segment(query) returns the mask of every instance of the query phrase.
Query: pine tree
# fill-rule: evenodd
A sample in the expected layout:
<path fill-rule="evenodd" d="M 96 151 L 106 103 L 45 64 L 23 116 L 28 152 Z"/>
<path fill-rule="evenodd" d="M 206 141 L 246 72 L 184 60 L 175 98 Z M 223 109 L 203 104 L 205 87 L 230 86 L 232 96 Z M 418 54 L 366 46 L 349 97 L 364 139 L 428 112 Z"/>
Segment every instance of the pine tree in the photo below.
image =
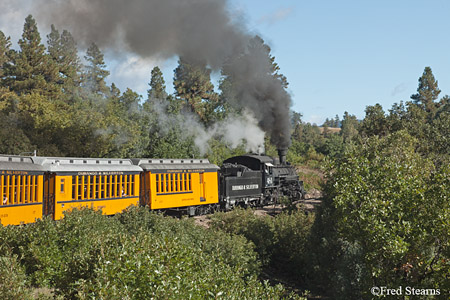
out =
<path fill-rule="evenodd" d="M 11 52 L 12 56 L 13 65 L 7 69 L 7 82 L 13 91 L 20 95 L 35 92 L 54 98 L 58 97 L 60 91 L 56 85 L 58 78 L 57 66 L 53 63 L 49 56 L 45 54 L 45 47 L 41 42 L 40 35 L 38 31 L 36 22 L 30 14 L 25 21 L 22 37 L 19 41 L 20 52 Z"/>
<path fill-rule="evenodd" d="M 127 114 L 135 114 L 139 112 L 140 108 L 140 106 L 141 96 L 129 88 L 127 88 L 127 89 L 122 95 L 119 99 L 119 102 L 122 106 L 124 110 Z"/>
<path fill-rule="evenodd" d="M 250 40 L 242 52 L 230 58 L 223 66 L 222 71 L 221 89 L 222 91 L 221 100 L 224 104 L 223 107 L 231 106 L 235 111 L 239 112 L 244 109 L 252 111 L 259 122 L 259 126 L 270 136 L 271 142 L 275 144 L 278 148 L 287 148 L 290 142 L 291 123 L 288 116 L 291 99 L 286 89 L 288 83 L 285 77 L 279 73 L 279 66 L 274 62 L 274 58 L 270 53 L 270 47 L 266 45 L 260 37 L 256 36 Z"/>
<path fill-rule="evenodd" d="M 103 54 L 95 43 L 92 43 L 90 47 L 87 50 L 85 58 L 88 62 L 88 64 L 85 68 L 85 72 L 83 78 L 83 85 L 90 90 L 95 93 L 101 95 L 107 94 L 108 90 L 106 84 L 105 79 L 110 73 L 106 70 L 106 66 L 104 60 L 104 56 Z"/>
<path fill-rule="evenodd" d="M 10 56 L 9 54 L 11 45 L 10 38 L 11 37 L 6 37 L 2 31 L 0 31 L 0 86 L 3 86 L 3 81 L 5 73 L 5 67 L 6 69 L 8 63 L 10 63 Z"/>
<path fill-rule="evenodd" d="M 151 74 L 151 79 L 149 84 L 150 88 L 148 91 L 148 98 L 151 99 L 165 99 L 167 98 L 166 87 L 162 72 L 158 66 L 157 66 L 152 69 Z"/>
<path fill-rule="evenodd" d="M 144 110 L 150 113 L 155 113 L 155 102 L 164 103 L 164 105 L 167 105 L 166 110 L 167 111 L 169 110 L 169 106 L 170 102 L 165 102 L 168 101 L 168 96 L 166 92 L 166 87 L 164 78 L 160 68 L 156 66 L 152 69 L 151 74 L 151 78 L 149 84 L 150 89 L 147 91 L 148 95 L 147 99 L 143 105 Z"/>
<path fill-rule="evenodd" d="M 438 87 L 438 83 L 434 76 L 430 67 L 425 67 L 423 74 L 419 79 L 419 85 L 416 94 L 411 95 L 411 99 L 413 99 L 414 103 L 418 105 L 423 109 L 429 113 L 434 114 L 438 105 L 433 101 L 437 100 L 441 91 Z"/>
<path fill-rule="evenodd" d="M 279 73 L 280 69 L 279 65 L 275 62 L 275 57 L 270 54 L 271 53 L 271 49 L 264 41 L 260 36 L 256 35 L 253 39 L 250 40 L 249 49 L 250 54 L 257 52 L 262 50 L 269 58 L 271 66 L 271 75 L 280 81 L 283 88 L 285 89 L 287 88 L 289 84 L 286 77 L 283 74 Z"/>
<path fill-rule="evenodd" d="M 109 95 L 109 99 L 113 101 L 111 102 L 118 103 L 119 103 L 119 99 L 121 92 L 119 88 L 114 84 L 116 83 L 112 83 L 110 88 Z"/>
<path fill-rule="evenodd" d="M 326 119 L 323 124 L 322 126 L 325 126 L 332 127 L 331 120 L 328 119 L 330 118 L 326 118 Z"/>
<path fill-rule="evenodd" d="M 210 76 L 211 70 L 207 68 L 204 63 L 191 63 L 186 61 L 182 58 L 180 58 L 178 67 L 175 70 L 175 76 L 174 81 L 175 93 L 177 97 L 183 100 L 188 110 L 198 115 L 204 124 L 207 124 L 215 120 L 215 112 L 219 102 L 219 95 L 214 91 L 214 87 L 211 81 Z"/>
<path fill-rule="evenodd" d="M 301 124 L 302 122 L 301 118 L 303 117 L 302 113 L 297 112 L 293 111 L 291 111 L 291 121 L 292 129 L 293 127 L 294 129 L 297 124 Z"/>
<path fill-rule="evenodd" d="M 374 135 L 383 136 L 388 134 L 388 126 L 387 121 L 384 110 L 381 105 L 377 103 L 373 106 L 367 106 L 365 111 L 366 115 L 360 127 L 360 133 L 366 136 L 372 136 Z"/>
<path fill-rule="evenodd" d="M 70 32 L 65 29 L 61 35 L 54 25 L 51 25 L 51 33 L 47 35 L 48 41 L 48 52 L 51 58 L 56 62 L 60 76 L 60 80 L 58 83 L 63 85 L 65 90 L 72 90 L 72 88 L 79 85 L 80 81 L 80 75 L 81 65 L 76 46 L 76 44 Z"/>
<path fill-rule="evenodd" d="M 283 89 L 287 88 L 289 84 L 286 77 L 283 74 L 279 73 L 280 69 L 279 65 L 275 61 L 275 57 L 271 55 L 271 49 L 260 36 L 256 36 L 249 40 L 248 47 L 240 55 L 230 58 L 225 64 L 221 71 L 221 79 L 219 88 L 222 92 L 220 95 L 220 101 L 228 110 L 233 111 L 233 110 L 239 112 L 240 105 L 239 103 L 240 99 L 239 90 L 246 88 L 244 87 L 238 87 L 241 83 L 236 77 L 235 71 L 233 69 L 244 61 L 249 61 L 253 57 L 267 57 L 269 64 L 266 70 L 267 74 L 279 81 Z"/>
<path fill-rule="evenodd" d="M 404 121 L 407 117 L 407 109 L 404 104 L 401 100 L 400 103 L 395 103 L 393 104 L 391 109 L 389 109 L 389 113 L 386 118 L 387 125 L 389 132 L 393 133 L 402 129 L 405 129 L 404 122 Z"/>
<path fill-rule="evenodd" d="M 334 119 L 334 123 L 333 127 L 338 128 L 342 127 L 341 126 L 341 122 L 339 116 L 338 117 L 337 113 Z"/>
<path fill-rule="evenodd" d="M 356 117 L 357 116 L 351 115 L 346 111 L 343 117 L 341 129 L 342 129 L 340 133 L 344 140 L 344 142 L 348 142 L 352 140 L 353 138 L 357 136 L 358 132 L 358 121 Z"/>

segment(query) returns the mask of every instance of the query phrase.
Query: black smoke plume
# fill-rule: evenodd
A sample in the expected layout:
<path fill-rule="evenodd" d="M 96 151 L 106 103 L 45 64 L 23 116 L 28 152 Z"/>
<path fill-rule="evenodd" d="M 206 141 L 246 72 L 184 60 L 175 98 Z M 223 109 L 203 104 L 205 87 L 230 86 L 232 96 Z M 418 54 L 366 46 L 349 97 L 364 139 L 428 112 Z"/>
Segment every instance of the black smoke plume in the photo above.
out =
<path fill-rule="evenodd" d="M 36 19 L 46 25 L 55 24 L 57 28 L 69 29 L 77 41 L 85 46 L 94 42 L 102 48 L 106 48 L 134 53 L 144 57 L 153 57 L 166 58 L 178 56 L 192 62 L 200 61 L 205 62 L 212 68 L 217 70 L 226 65 L 227 71 L 233 79 L 235 93 L 238 97 L 237 106 L 252 110 L 262 129 L 271 135 L 271 140 L 279 147 L 288 147 L 290 139 L 289 109 L 291 105 L 291 98 L 282 86 L 281 82 L 271 75 L 271 61 L 267 55 L 242 55 L 247 49 L 251 36 L 243 25 L 232 18 L 225 1 L 219 0 L 54 0 L 38 0 L 33 2 Z"/>

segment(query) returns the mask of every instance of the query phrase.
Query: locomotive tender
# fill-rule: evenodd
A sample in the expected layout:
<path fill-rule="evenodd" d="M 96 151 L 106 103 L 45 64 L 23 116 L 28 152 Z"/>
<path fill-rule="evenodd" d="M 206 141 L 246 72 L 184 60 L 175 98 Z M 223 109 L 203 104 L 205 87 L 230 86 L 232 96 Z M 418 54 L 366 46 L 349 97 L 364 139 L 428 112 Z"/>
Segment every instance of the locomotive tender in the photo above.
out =
<path fill-rule="evenodd" d="M 294 169 L 280 158 L 281 163 L 267 156 L 257 155 L 246 155 L 234 157 L 226 160 L 221 168 L 211 163 L 206 159 L 121 159 L 99 158 L 70 158 L 0 155 L 0 223 L 5 226 L 31 223 L 44 216 L 49 216 L 56 220 L 63 218 L 65 212 L 74 208 L 87 207 L 100 210 L 106 215 L 118 214 L 131 205 L 140 205 L 155 210 L 174 211 L 191 215 L 208 213 L 218 209 L 230 209 L 236 205 L 247 206 L 264 205 L 277 202 L 280 196 L 287 196 L 291 198 L 301 198 L 304 194 L 303 183 L 299 181 Z"/>

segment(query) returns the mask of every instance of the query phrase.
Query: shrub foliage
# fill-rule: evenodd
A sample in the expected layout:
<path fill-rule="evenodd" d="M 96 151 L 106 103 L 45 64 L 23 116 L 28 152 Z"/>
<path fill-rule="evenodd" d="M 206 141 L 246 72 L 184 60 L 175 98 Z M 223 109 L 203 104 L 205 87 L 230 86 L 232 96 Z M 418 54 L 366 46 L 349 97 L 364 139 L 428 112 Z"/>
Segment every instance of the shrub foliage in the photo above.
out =
<path fill-rule="evenodd" d="M 222 231 L 213 231 L 195 225 L 192 219 L 179 220 L 149 212 L 146 208 L 134 208 L 114 217 L 106 217 L 89 209 L 75 210 L 65 216 L 63 220 L 56 222 L 46 218 L 33 224 L 22 226 L 0 228 L 0 263 L 2 267 L 0 274 L 0 291 L 5 291 L 6 299 L 34 299 L 33 289 L 46 288 L 57 297 L 64 299 L 216 299 L 278 299 L 290 297 L 281 285 L 273 286 L 258 279 L 259 265 L 253 244 L 241 236 L 231 235 Z"/>

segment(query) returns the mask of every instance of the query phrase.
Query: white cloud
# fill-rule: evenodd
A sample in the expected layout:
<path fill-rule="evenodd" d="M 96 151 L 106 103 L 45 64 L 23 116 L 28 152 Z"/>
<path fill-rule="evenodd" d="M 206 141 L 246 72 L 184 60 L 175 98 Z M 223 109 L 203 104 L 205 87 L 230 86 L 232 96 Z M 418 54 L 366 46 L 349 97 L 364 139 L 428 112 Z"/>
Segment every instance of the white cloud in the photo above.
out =
<path fill-rule="evenodd" d="M 151 70 L 156 66 L 160 66 L 164 63 L 155 59 L 143 58 L 133 54 L 124 54 L 119 57 L 109 58 L 109 60 L 105 54 L 105 59 L 109 65 L 110 76 L 106 79 L 108 83 L 115 83 L 123 93 L 128 88 L 129 88 L 141 95 L 145 98 L 147 94 L 148 86 L 151 76 Z"/>

